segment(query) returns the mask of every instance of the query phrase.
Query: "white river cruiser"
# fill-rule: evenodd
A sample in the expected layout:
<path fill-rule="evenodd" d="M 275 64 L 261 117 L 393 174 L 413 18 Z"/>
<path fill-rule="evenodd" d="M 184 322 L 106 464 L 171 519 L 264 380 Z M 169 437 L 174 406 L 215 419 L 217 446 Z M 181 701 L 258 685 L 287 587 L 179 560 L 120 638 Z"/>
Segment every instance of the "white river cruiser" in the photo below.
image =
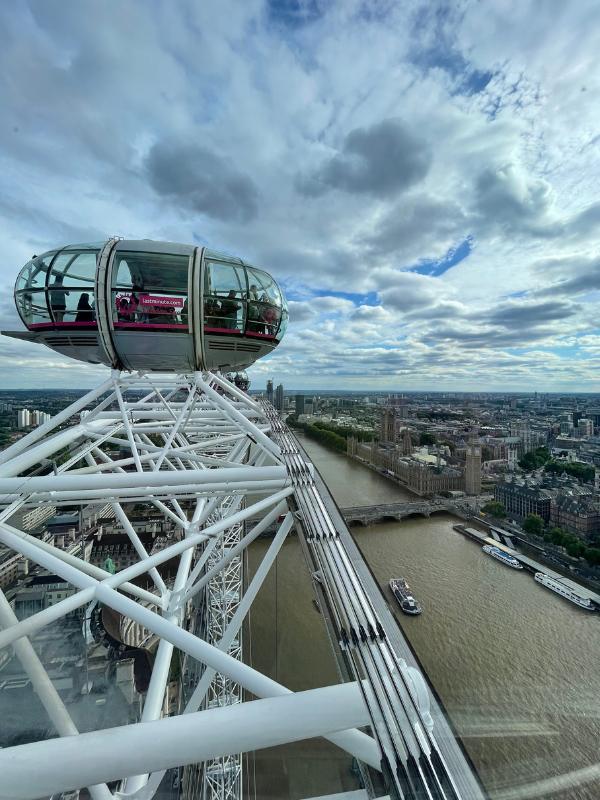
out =
<path fill-rule="evenodd" d="M 558 580 L 542 572 L 536 572 L 534 578 L 537 582 L 584 609 L 594 611 L 594 606 L 590 600 L 581 596 L 564 584 Z"/>
<path fill-rule="evenodd" d="M 487 544 L 482 547 L 484 552 L 508 566 L 515 569 L 523 569 L 522 564 L 515 558 L 498 547 Z"/>

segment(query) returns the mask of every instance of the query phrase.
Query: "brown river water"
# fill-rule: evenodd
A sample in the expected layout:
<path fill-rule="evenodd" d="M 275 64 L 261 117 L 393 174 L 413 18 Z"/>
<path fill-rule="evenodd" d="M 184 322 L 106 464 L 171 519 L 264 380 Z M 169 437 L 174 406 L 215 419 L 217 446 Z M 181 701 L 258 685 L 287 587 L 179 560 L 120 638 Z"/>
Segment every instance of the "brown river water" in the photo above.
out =
<path fill-rule="evenodd" d="M 447 712 L 493 800 L 600 800 L 600 615 L 581 610 L 535 583 L 531 574 L 509 569 L 484 554 L 479 546 L 451 529 L 456 520 L 447 514 L 351 529 L 381 587 L 392 577 L 405 576 L 425 611 L 417 618 L 396 614 L 403 630 Z M 294 536 L 287 541 L 253 606 L 250 627 L 246 626 L 244 648 L 253 665 L 295 691 L 330 684 L 339 680 L 322 618 L 313 606 L 310 576 L 298 541 Z M 247 792 L 249 797 L 300 798 L 357 788 L 349 757 L 320 738 L 249 755 L 245 764 Z M 399 501 L 410 495 L 374 472 L 305 438 L 302 442 L 340 507 Z M 249 577 L 271 541 L 262 539 L 250 547 L 247 573 Z"/>

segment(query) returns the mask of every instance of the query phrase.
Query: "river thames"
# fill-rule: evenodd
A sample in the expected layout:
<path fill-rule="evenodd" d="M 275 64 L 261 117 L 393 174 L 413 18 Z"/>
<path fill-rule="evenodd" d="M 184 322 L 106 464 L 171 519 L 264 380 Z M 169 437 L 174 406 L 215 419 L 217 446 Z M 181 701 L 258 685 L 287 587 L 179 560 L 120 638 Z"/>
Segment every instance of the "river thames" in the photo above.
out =
<path fill-rule="evenodd" d="M 351 529 L 391 605 L 397 611 L 386 584 L 393 577 L 406 577 L 425 612 L 415 619 L 397 613 L 398 621 L 436 691 L 491 797 L 497 800 L 540 797 L 555 800 L 598 800 L 600 796 L 599 744 L 600 740 L 600 616 L 582 611 L 536 584 L 530 574 L 509 569 L 484 554 L 479 546 L 451 529 L 456 520 L 447 514 Z M 313 605 L 310 578 L 298 540 L 294 537 L 286 542 L 252 610 L 252 617 L 244 648 L 253 665 L 295 690 L 330 684 L 339 680 L 321 617 Z M 322 739 L 311 741 L 258 753 L 246 765 L 249 780 L 256 773 L 257 796 L 301 798 L 356 787 L 348 757 Z M 301 440 L 340 507 L 398 501 L 413 496 L 368 469 L 305 438 Z M 269 540 L 255 542 L 248 557 L 249 576 Z"/>

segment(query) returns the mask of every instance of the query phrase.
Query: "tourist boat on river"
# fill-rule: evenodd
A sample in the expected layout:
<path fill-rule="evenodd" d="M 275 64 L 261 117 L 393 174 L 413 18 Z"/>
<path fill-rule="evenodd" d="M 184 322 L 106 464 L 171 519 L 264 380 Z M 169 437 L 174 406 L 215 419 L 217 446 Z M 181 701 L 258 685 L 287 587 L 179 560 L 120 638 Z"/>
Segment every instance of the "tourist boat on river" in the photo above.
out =
<path fill-rule="evenodd" d="M 486 544 L 482 548 L 484 552 L 495 558 L 504 564 L 514 569 L 523 569 L 522 564 L 515 558 L 501 549 L 495 546 Z"/>
<path fill-rule="evenodd" d="M 534 578 L 537 582 L 584 609 L 594 611 L 594 606 L 590 600 L 579 595 L 565 584 L 543 572 L 536 572 Z"/>
<path fill-rule="evenodd" d="M 403 578 L 396 578 L 389 581 L 389 586 L 403 612 L 409 615 L 417 615 L 422 613 L 422 606 L 416 601 L 408 584 Z"/>

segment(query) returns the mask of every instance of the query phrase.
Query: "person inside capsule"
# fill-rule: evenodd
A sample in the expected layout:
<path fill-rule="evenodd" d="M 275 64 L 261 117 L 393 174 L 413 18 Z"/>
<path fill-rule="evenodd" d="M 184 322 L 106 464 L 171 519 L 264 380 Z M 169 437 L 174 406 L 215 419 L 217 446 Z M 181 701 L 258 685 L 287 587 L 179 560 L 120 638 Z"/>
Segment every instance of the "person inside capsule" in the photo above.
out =
<path fill-rule="evenodd" d="M 101 245 L 82 245 L 63 248 L 33 257 L 20 272 L 15 289 L 15 299 L 17 308 L 24 323 L 29 329 L 74 326 L 95 327 L 94 314 L 94 293 L 96 270 L 96 255 Z M 87 300 L 83 297 L 87 294 Z"/>

